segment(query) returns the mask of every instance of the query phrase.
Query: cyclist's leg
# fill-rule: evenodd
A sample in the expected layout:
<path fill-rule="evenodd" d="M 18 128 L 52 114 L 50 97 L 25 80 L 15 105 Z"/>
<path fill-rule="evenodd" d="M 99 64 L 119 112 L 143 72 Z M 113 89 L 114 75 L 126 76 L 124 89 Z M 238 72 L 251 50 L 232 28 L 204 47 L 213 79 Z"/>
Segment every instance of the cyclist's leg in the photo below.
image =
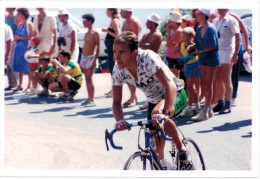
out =
<path fill-rule="evenodd" d="M 165 121 L 164 128 L 165 133 L 169 136 L 172 137 L 175 143 L 178 150 L 183 149 L 181 148 L 185 148 L 184 147 L 179 136 L 177 128 L 174 122 L 169 118 L 169 120 Z M 160 114 L 163 109 L 165 102 L 165 100 L 163 100 L 159 102 L 155 107 L 152 112 L 152 116 L 154 114 Z M 173 107 L 171 113 L 174 113 L 174 109 Z"/>
<path fill-rule="evenodd" d="M 158 137 L 155 137 L 156 143 L 156 153 L 159 154 L 158 159 L 160 159 L 164 158 L 164 151 L 165 141 L 161 138 L 159 139 L 161 139 L 159 142 Z M 152 113 L 154 109 L 157 104 L 153 104 L 149 102 L 148 103 L 148 114 L 147 119 L 150 120 L 152 119 Z M 155 133 L 156 131 L 156 127 L 151 125 L 146 126 L 150 129 L 151 133 Z"/>

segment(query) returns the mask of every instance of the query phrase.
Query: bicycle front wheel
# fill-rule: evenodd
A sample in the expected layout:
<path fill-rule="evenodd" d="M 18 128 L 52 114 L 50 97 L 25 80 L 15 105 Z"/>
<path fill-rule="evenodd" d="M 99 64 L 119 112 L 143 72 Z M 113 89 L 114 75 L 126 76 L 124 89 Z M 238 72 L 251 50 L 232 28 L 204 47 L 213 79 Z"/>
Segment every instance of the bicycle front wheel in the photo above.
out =
<path fill-rule="evenodd" d="M 192 163 L 194 165 L 194 169 L 197 170 L 206 170 L 206 169 L 203 157 L 201 152 L 198 146 L 194 140 L 190 138 L 185 138 L 183 141 L 183 142 L 187 149 L 190 154 Z"/>
<path fill-rule="evenodd" d="M 147 156 L 144 154 L 142 155 L 140 151 L 131 155 L 125 164 L 124 169 L 125 170 L 159 170 L 159 166 L 156 162 L 154 159 L 151 166 L 151 157 Z"/>

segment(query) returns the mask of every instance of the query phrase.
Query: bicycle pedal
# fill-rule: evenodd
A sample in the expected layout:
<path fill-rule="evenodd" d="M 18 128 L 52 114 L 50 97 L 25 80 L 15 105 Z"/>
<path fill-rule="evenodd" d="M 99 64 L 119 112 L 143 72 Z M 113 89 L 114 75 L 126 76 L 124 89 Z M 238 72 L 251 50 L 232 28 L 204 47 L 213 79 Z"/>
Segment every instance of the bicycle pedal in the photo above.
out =
<path fill-rule="evenodd" d="M 169 152 L 171 156 L 172 157 L 176 157 L 176 152 L 174 151 L 169 151 Z"/>

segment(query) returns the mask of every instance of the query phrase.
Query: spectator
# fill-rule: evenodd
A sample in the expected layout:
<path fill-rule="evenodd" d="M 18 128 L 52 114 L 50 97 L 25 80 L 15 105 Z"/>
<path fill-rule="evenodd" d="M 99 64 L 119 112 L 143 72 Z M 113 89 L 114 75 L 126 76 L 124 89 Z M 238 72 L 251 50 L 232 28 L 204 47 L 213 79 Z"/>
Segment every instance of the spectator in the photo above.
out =
<path fill-rule="evenodd" d="M 188 98 L 188 102 L 187 106 L 183 112 L 180 116 L 183 117 L 189 117 L 199 113 L 200 109 L 199 97 L 200 87 L 200 75 L 201 77 L 200 63 L 198 60 L 198 56 L 195 56 L 195 57 L 187 61 L 184 67 L 184 73 L 186 80 L 186 89 Z M 194 44 L 193 39 L 195 35 L 195 30 L 191 27 L 187 27 L 183 29 L 182 34 L 182 41 L 180 45 L 180 52 L 182 56 L 186 56 L 192 52 L 193 50 Z M 192 104 L 194 104 L 195 108 L 192 107 Z"/>
<path fill-rule="evenodd" d="M 181 27 L 182 29 L 186 27 L 193 27 L 193 19 L 189 14 L 185 14 L 187 15 L 182 16 L 182 22 Z"/>
<path fill-rule="evenodd" d="M 181 13 L 178 11 L 174 11 L 170 14 L 169 19 L 168 28 L 169 28 L 167 36 L 167 41 L 166 52 L 165 56 L 168 63 L 168 66 L 173 73 L 179 79 L 181 66 L 179 66 L 179 64 L 177 60 L 180 56 L 178 52 L 177 51 L 179 50 L 178 47 L 181 40 L 181 30 L 182 30 L 180 26 L 182 22 Z M 171 31 L 173 32 L 175 33 L 171 33 Z"/>
<path fill-rule="evenodd" d="M 82 57 L 80 63 L 81 68 L 84 70 L 85 77 L 88 96 L 87 100 L 81 104 L 87 107 L 91 107 L 96 106 L 95 102 L 94 101 L 94 89 L 95 91 L 93 80 L 93 75 L 96 65 L 97 60 L 99 55 L 100 47 L 100 39 L 99 34 L 93 27 L 95 20 L 94 16 L 91 14 L 86 14 L 82 16 L 83 20 L 84 27 L 89 29 L 85 35 L 84 39 L 84 43 L 82 53 Z"/>
<path fill-rule="evenodd" d="M 57 39 L 57 29 L 56 20 L 54 17 L 47 15 L 44 8 L 37 8 L 37 9 L 39 12 L 38 16 L 35 17 L 33 21 L 33 24 L 36 36 L 40 38 L 41 39 L 41 43 L 39 45 L 39 52 L 40 54 L 48 52 L 49 53 L 45 55 L 52 56 L 55 52 L 56 45 Z"/>
<path fill-rule="evenodd" d="M 219 16 L 213 21 L 217 29 L 219 42 L 220 63 L 220 67 L 217 70 L 216 75 L 219 77 L 214 81 L 215 85 L 214 94 L 216 94 L 218 98 L 218 104 L 214 107 L 213 111 L 222 114 L 231 112 L 231 103 L 233 88 L 231 79 L 232 69 L 233 65 L 237 63 L 240 46 L 241 42 L 241 38 L 240 34 L 239 27 L 237 20 L 228 13 L 228 9 L 217 9 Z"/>
<path fill-rule="evenodd" d="M 213 82 L 215 79 L 216 70 L 219 65 L 220 55 L 219 57 L 218 47 L 219 49 L 217 32 L 213 24 L 209 23 L 208 21 L 210 14 L 210 10 L 206 9 L 199 9 L 196 14 L 196 18 L 200 25 L 196 31 L 195 42 L 199 51 L 195 52 L 194 51 L 194 55 L 199 55 L 199 59 L 201 66 L 201 86 L 202 92 L 205 96 L 205 104 L 198 116 L 191 118 L 196 121 L 201 121 L 206 120 L 214 116 L 212 109 L 211 108 L 213 93 Z"/>
<path fill-rule="evenodd" d="M 35 37 L 30 40 L 30 42 L 29 49 L 27 50 L 25 54 L 25 58 L 29 64 L 30 70 L 29 75 L 29 79 L 28 84 L 26 92 L 25 90 L 26 95 L 28 95 L 32 89 L 31 87 L 32 85 L 32 78 L 35 70 L 37 69 L 39 60 L 39 53 L 38 46 L 40 43 L 40 39 L 37 37 Z"/>
<path fill-rule="evenodd" d="M 5 24 L 5 64 L 7 64 L 10 59 L 12 50 L 13 37 L 13 33 L 12 30 L 9 25 Z M 10 73 L 11 72 L 7 73 L 8 79 L 8 85 L 9 83 L 8 87 L 5 88 L 5 90 L 10 90 L 15 87 L 16 87 L 16 85 L 12 83 L 12 78 L 10 74 Z M 10 68 L 9 66 L 8 68 Z"/>
<path fill-rule="evenodd" d="M 249 36 L 246 27 L 240 18 L 240 17 L 233 13 L 229 12 L 229 14 L 235 18 L 238 21 L 240 30 L 242 32 L 241 36 L 242 35 L 244 43 L 241 43 L 238 58 L 238 62 L 232 66 L 232 82 L 233 88 L 231 105 L 234 106 L 236 106 L 236 101 L 238 89 L 239 79 L 239 75 L 242 64 L 244 60 L 243 56 L 244 52 L 245 51 L 251 54 L 252 50 L 252 49 L 249 42 Z M 249 69 L 251 69 L 251 63 L 245 63 L 247 64 Z"/>
<path fill-rule="evenodd" d="M 5 88 L 5 90 L 10 90 L 13 88 L 17 87 L 18 82 L 18 74 L 15 72 L 13 70 L 14 52 L 13 54 L 14 46 L 14 40 L 12 37 L 12 41 L 11 45 L 9 53 L 8 51 L 9 57 L 8 55 L 8 60 L 6 59 L 4 59 L 8 61 L 5 61 L 6 67 L 6 71 L 8 79 L 8 83 L 9 83 L 8 87 Z M 15 17 L 14 14 L 15 8 L 6 8 L 7 13 L 5 17 L 5 23 L 10 26 L 10 27 L 12 31 L 12 35 L 13 37 L 16 30 L 17 26 L 15 21 Z"/>
<path fill-rule="evenodd" d="M 110 73 L 112 77 L 112 74 L 114 65 L 113 50 L 113 46 L 115 37 L 119 34 L 120 28 L 120 22 L 118 10 L 117 8 L 107 8 L 106 14 L 111 20 L 108 28 L 106 29 L 102 29 L 102 32 L 106 32 L 107 34 L 105 38 L 105 44 L 107 52 L 107 58 L 106 62 Z M 110 92 L 105 93 L 105 96 L 108 97 L 112 97 L 113 93 L 112 94 L 112 90 L 108 91 Z"/>
<path fill-rule="evenodd" d="M 62 23 L 60 26 L 58 36 L 58 41 L 59 51 L 61 50 L 65 51 L 70 52 L 71 56 L 71 60 L 77 62 L 79 57 L 79 50 L 77 38 L 77 33 L 76 29 L 71 26 L 68 20 L 70 18 L 66 9 L 59 9 L 58 12 L 58 17 L 61 23 Z"/>
<path fill-rule="evenodd" d="M 155 13 L 151 13 L 147 18 L 146 27 L 150 30 L 148 33 L 144 34 L 141 40 L 140 39 L 139 47 L 143 49 L 149 49 L 157 53 L 159 49 L 163 38 L 161 33 L 157 28 L 160 23 L 160 21 L 161 17 L 157 14 Z M 141 110 L 149 108 L 148 107 L 148 103 L 146 100 L 145 104 L 139 107 Z"/>
<path fill-rule="evenodd" d="M 126 31 L 130 31 L 135 33 L 137 36 L 138 37 L 141 31 L 141 24 L 139 20 L 135 17 L 133 16 L 132 9 L 130 8 L 124 8 L 123 10 L 122 8 L 120 12 L 121 16 L 125 19 L 124 23 L 123 21 L 122 32 Z M 128 86 L 130 90 L 130 97 L 127 101 L 123 103 L 123 108 L 126 108 L 131 107 L 137 105 L 136 89 L 134 85 L 130 85 L 130 83 Z"/>
<path fill-rule="evenodd" d="M 28 47 L 28 42 L 31 38 L 33 35 L 33 27 L 32 23 L 28 20 L 29 16 L 29 10 L 26 8 L 18 8 L 17 11 L 16 19 L 17 23 L 17 28 L 14 34 L 15 47 L 14 50 L 14 58 L 13 69 L 15 72 L 19 72 L 19 83 L 17 87 L 13 91 L 14 93 L 22 90 L 23 89 L 22 85 L 23 81 L 23 77 L 24 73 L 29 73 L 29 63 L 25 60 L 24 55 Z"/>
<path fill-rule="evenodd" d="M 35 95 L 37 94 L 40 96 L 48 96 L 49 93 L 48 92 L 47 93 L 49 84 L 57 82 L 58 74 L 56 70 L 54 68 L 52 63 L 50 63 L 50 58 L 40 58 L 39 61 L 39 65 L 32 75 L 32 90 L 26 95 L 29 96 Z M 37 89 L 37 83 L 39 83 L 45 92 L 46 93 L 38 93 L 36 87 Z"/>
<path fill-rule="evenodd" d="M 70 53 L 68 52 L 63 51 L 59 52 L 58 58 L 62 63 L 62 64 L 56 59 L 51 59 L 51 62 L 55 65 L 63 72 L 59 74 L 58 80 L 59 78 L 58 82 L 53 82 L 49 85 L 49 89 L 53 92 L 58 92 L 62 91 L 63 92 L 60 98 L 64 100 L 72 100 L 73 98 L 78 92 L 82 84 L 82 73 L 80 67 L 78 63 L 71 60 L 70 59 Z M 48 90 L 46 90 L 46 95 L 48 92 Z"/>

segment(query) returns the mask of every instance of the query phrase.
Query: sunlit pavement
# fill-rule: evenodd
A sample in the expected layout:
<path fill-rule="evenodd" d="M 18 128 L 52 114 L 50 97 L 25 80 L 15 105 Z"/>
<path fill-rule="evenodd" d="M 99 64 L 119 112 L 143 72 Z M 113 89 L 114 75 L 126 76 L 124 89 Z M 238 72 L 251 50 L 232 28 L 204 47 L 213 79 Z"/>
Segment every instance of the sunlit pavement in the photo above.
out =
<path fill-rule="evenodd" d="M 138 128 L 118 133 L 113 137 L 116 144 L 123 146 L 123 151 L 111 149 L 107 153 L 104 138 L 104 132 L 106 128 L 112 130 L 115 123 L 111 110 L 112 98 L 105 98 L 104 93 L 108 92 L 111 88 L 111 79 L 109 74 L 94 74 L 95 92 L 95 96 L 96 107 L 87 108 L 80 105 L 85 99 L 87 95 L 85 82 L 73 101 L 64 103 L 58 100 L 57 97 L 38 97 L 36 96 L 28 97 L 21 93 L 13 95 L 11 91 L 5 92 L 5 136 L 4 140 L 5 142 L 4 169 L 9 170 L 15 169 L 28 170 L 42 169 L 67 170 L 73 170 L 112 169 L 121 170 L 130 154 L 137 150 L 137 136 Z M 251 86 L 252 88 L 251 76 L 242 76 L 239 85 L 239 96 L 237 100 L 237 106 L 232 108 L 232 113 L 223 115 L 217 115 L 207 121 L 194 123 L 188 118 L 176 118 L 175 121 L 185 135 L 193 138 L 198 144 L 202 152 L 208 170 L 251 170 L 251 159 L 252 119 Z M 126 119 L 138 120 L 146 117 L 146 112 L 138 110 L 138 106 L 127 109 L 124 109 Z M 141 91 L 137 90 L 138 101 L 143 104 L 145 97 Z M 129 90 L 125 84 L 123 102 L 127 100 L 129 96 Z M 166 158 L 170 160 L 168 152 L 170 147 L 167 143 L 165 152 Z M 24 88 L 27 85 L 27 76 L 25 76 Z"/>

